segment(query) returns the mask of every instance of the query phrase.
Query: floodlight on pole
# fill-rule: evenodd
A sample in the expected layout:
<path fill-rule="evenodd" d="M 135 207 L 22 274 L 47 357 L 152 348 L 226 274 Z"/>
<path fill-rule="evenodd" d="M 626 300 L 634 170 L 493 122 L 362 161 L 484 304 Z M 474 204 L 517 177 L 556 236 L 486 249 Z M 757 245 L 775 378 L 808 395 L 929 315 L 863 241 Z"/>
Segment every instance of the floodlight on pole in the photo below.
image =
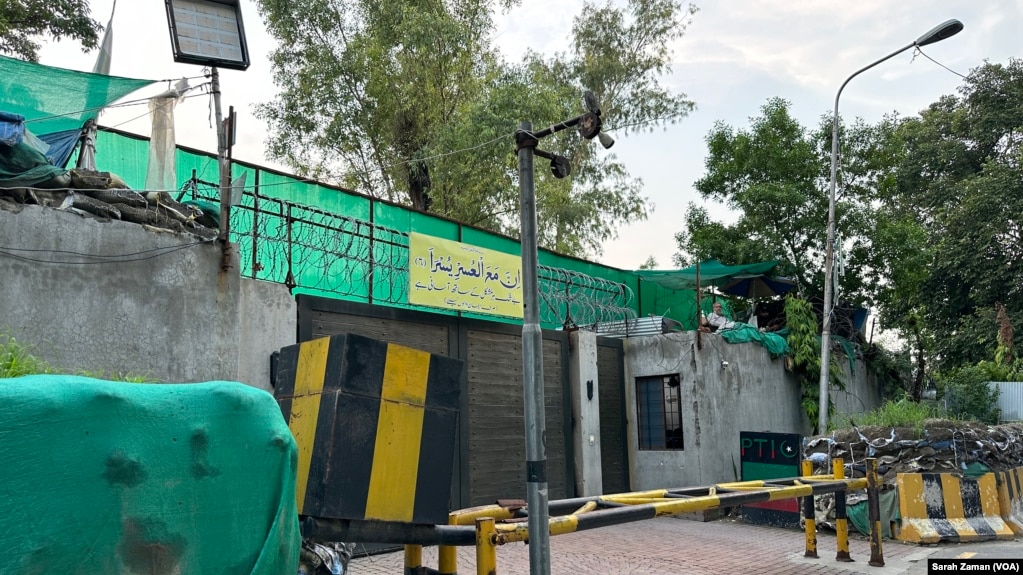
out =
<path fill-rule="evenodd" d="M 935 27 L 909 44 L 879 59 L 855 72 L 844 81 L 836 94 L 832 122 L 832 140 L 827 237 L 825 261 L 825 274 L 824 299 L 822 312 L 821 357 L 819 389 L 819 433 L 826 433 L 828 422 L 830 363 L 830 335 L 833 310 L 834 271 L 835 211 L 837 180 L 837 168 L 839 156 L 839 121 L 838 110 L 840 97 L 845 86 L 857 75 L 909 49 L 925 46 L 948 38 L 960 32 L 964 27 L 962 23 L 955 19 L 950 19 Z"/>
<path fill-rule="evenodd" d="M 222 243 L 224 254 L 222 269 L 226 270 L 229 264 L 230 217 L 232 202 L 231 172 L 230 161 L 227 155 L 228 146 L 228 135 L 222 113 L 219 67 L 240 70 L 245 70 L 250 65 L 242 18 L 240 0 L 164 0 L 175 61 L 210 67 L 211 86 L 214 102 L 217 137 L 220 207 L 220 232 L 218 238 Z"/>
<path fill-rule="evenodd" d="M 523 362 L 523 388 L 526 446 L 526 469 L 530 575 L 550 575 L 550 543 L 546 452 L 542 352 L 542 332 L 539 319 L 538 260 L 537 232 L 534 181 L 534 155 L 550 160 L 552 174 L 558 178 L 567 177 L 572 169 L 566 157 L 536 149 L 540 139 L 562 130 L 577 126 L 581 135 L 588 140 L 601 136 L 601 113 L 593 92 L 585 91 L 584 103 L 588 111 L 584 114 L 533 133 L 531 122 L 522 122 L 515 134 L 520 188 L 520 231 L 523 301 L 522 352 Z M 614 143 L 609 137 L 610 145 L 601 140 L 605 148 Z"/>

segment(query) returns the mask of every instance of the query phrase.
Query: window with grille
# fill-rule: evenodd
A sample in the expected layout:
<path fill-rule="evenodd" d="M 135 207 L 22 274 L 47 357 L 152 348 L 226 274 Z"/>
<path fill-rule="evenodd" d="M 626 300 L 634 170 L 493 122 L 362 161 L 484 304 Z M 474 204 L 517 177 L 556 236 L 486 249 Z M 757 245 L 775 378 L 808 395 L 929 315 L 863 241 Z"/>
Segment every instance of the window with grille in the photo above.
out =
<path fill-rule="evenodd" d="M 680 404 L 680 376 L 676 374 L 636 378 L 636 385 L 638 412 L 639 450 L 683 450 L 684 446 Z"/>

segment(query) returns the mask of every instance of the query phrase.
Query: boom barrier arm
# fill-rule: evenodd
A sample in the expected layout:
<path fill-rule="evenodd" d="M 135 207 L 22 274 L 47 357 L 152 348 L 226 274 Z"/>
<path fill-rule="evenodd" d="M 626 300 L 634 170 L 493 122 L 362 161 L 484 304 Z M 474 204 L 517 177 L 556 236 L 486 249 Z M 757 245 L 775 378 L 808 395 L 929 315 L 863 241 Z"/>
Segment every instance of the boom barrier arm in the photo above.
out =
<path fill-rule="evenodd" d="M 870 509 L 876 509 L 878 480 L 876 459 L 867 459 L 867 478 L 845 478 L 841 460 L 835 459 L 833 474 L 770 480 L 718 483 L 714 486 L 655 490 L 549 501 L 549 534 L 558 535 L 663 516 L 762 502 L 804 498 L 804 510 L 812 514 L 814 496 L 840 492 L 843 504 L 848 491 L 867 489 Z M 528 512 L 524 501 L 514 500 L 452 512 L 449 516 L 449 525 L 416 525 L 388 522 L 306 518 L 302 524 L 303 536 L 323 541 L 406 543 L 406 573 L 434 573 L 442 575 L 455 575 L 457 571 L 456 546 L 477 546 L 477 574 L 496 573 L 496 547 L 507 543 L 529 541 Z M 871 565 L 884 566 L 880 540 L 880 521 L 871 517 Z M 419 566 L 421 545 L 439 545 L 439 570 Z M 806 523 L 808 547 L 806 557 L 816 557 L 816 542 L 813 536 L 813 555 L 810 554 L 811 531 L 814 527 L 813 517 L 808 515 Z M 847 540 L 840 540 L 837 560 L 849 561 Z M 845 529 L 845 517 L 840 517 L 841 525 Z"/>

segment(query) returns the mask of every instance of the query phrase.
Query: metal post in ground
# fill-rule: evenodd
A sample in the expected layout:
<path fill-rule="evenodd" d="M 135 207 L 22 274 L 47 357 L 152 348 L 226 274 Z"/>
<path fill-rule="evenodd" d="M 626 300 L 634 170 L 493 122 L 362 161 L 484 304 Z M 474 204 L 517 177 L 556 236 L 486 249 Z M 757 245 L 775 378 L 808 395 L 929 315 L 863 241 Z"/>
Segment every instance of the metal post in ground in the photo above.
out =
<path fill-rule="evenodd" d="M 484 517 L 476 520 L 476 549 L 477 575 L 496 575 L 496 545 L 494 538 L 496 533 L 495 522 L 494 518 Z"/>
<path fill-rule="evenodd" d="M 438 572 L 442 575 L 456 575 L 457 571 L 457 548 L 453 546 L 448 546 L 442 545 L 438 547 Z M 451 512 L 449 515 L 449 525 L 457 525 L 457 512 Z"/>
<path fill-rule="evenodd" d="M 523 307 L 522 348 L 524 412 L 525 417 L 527 494 L 530 570 L 530 575 L 550 575 L 548 489 L 545 444 L 545 424 L 542 352 L 542 335 L 539 318 L 537 235 L 533 154 L 538 142 L 530 122 L 522 122 L 516 134 L 520 189 L 520 229 Z"/>
<path fill-rule="evenodd" d="M 404 571 L 405 575 L 413 575 L 418 573 L 421 571 L 422 563 L 422 546 L 418 545 L 404 545 Z"/>
<path fill-rule="evenodd" d="M 836 560 L 842 562 L 853 562 L 849 550 L 847 509 L 846 507 L 848 491 L 835 492 L 835 524 L 837 544 L 837 549 Z M 833 459 L 833 475 L 835 480 L 845 480 L 844 467 L 844 461 L 840 458 Z"/>
<path fill-rule="evenodd" d="M 879 493 L 880 482 L 878 475 L 876 458 L 866 458 L 866 472 L 868 483 L 867 493 L 868 497 L 868 512 L 870 524 L 870 540 L 871 554 L 869 565 L 882 568 L 885 564 L 883 557 L 881 520 L 880 516 Z"/>
<path fill-rule="evenodd" d="M 818 558 L 815 520 L 814 497 L 812 494 L 802 498 L 804 520 L 805 538 L 805 548 L 804 557 L 811 558 Z M 813 475 L 812 461 L 804 460 L 801 465 L 802 476 L 808 477 Z"/>

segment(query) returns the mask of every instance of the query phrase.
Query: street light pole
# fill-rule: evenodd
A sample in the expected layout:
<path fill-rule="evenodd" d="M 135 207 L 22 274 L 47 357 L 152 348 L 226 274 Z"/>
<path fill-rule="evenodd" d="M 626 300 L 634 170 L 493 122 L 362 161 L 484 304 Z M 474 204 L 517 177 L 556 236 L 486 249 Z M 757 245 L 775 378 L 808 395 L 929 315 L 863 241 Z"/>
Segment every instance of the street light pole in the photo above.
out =
<path fill-rule="evenodd" d="M 523 387 L 526 441 L 527 495 L 530 571 L 532 575 L 550 575 L 549 550 L 548 486 L 546 473 L 545 429 L 542 351 L 542 333 L 539 320 L 538 276 L 537 272 L 538 258 L 533 154 L 538 141 L 530 136 L 532 129 L 531 122 L 521 122 L 518 133 L 525 136 L 519 140 L 518 158 L 520 191 L 520 236 L 522 259 L 523 319 L 522 339 L 523 361 Z"/>
<path fill-rule="evenodd" d="M 534 185 L 534 154 L 549 160 L 552 174 L 559 179 L 568 176 L 571 170 L 568 160 L 562 156 L 537 149 L 540 139 L 562 130 L 578 126 L 579 133 L 586 139 L 597 137 L 605 148 L 609 148 L 615 143 L 611 137 L 601 132 L 600 110 L 592 93 L 587 91 L 584 98 L 588 113 L 535 132 L 528 121 L 521 122 L 515 134 L 517 152 L 520 193 L 520 233 L 523 299 L 522 357 L 523 361 L 523 390 L 526 445 L 526 469 L 530 575 L 550 575 L 550 544 L 544 396 L 542 337 L 539 309 L 537 225 L 536 220 L 536 201 Z"/>
<path fill-rule="evenodd" d="M 846 85 L 857 75 L 911 48 L 920 47 L 943 40 L 956 34 L 963 29 L 963 24 L 957 20 L 951 19 L 935 27 L 911 43 L 856 71 L 843 82 L 836 95 L 833 114 L 828 219 L 825 265 L 825 276 L 822 329 L 821 338 L 821 359 L 819 389 L 819 434 L 827 433 L 829 397 L 830 353 L 831 318 L 833 310 L 835 221 L 835 209 L 839 152 L 839 99 Z"/>

